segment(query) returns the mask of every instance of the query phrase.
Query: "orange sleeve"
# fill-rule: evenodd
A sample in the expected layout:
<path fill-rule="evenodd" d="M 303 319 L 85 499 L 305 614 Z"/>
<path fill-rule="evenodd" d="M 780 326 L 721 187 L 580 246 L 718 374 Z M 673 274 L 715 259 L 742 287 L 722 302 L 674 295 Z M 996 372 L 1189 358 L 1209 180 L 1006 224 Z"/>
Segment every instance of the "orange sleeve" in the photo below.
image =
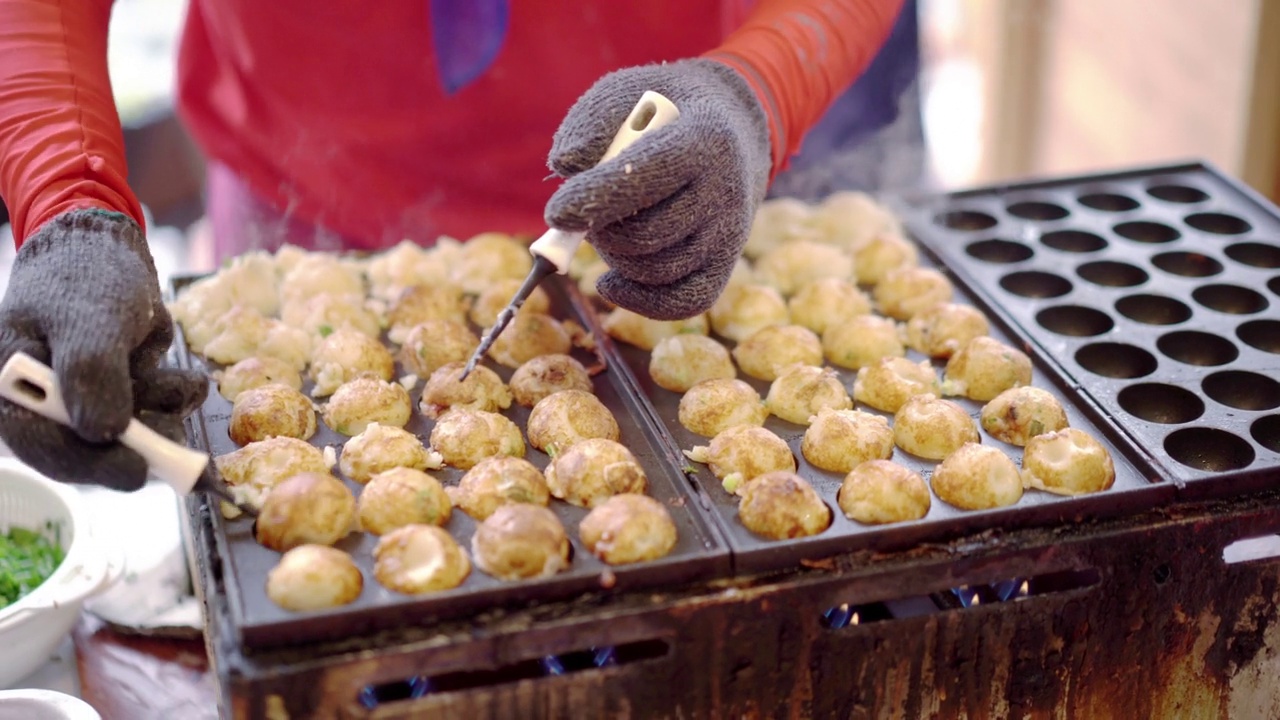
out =
<path fill-rule="evenodd" d="M 789 158 L 799 150 L 804 134 L 820 119 L 837 95 L 849 87 L 868 66 L 890 34 L 904 0 L 759 0 L 745 23 L 705 56 L 731 66 L 743 75 L 759 97 L 768 118 L 772 146 L 773 176 L 784 169 Z"/>
<path fill-rule="evenodd" d="M 0 194 L 9 210 L 15 238 L 18 246 L 46 221 L 68 210 L 93 207 L 127 213 L 141 225 L 143 220 L 140 204 L 128 186 L 123 138 L 107 72 L 107 33 L 112 0 L 4 0 L 0 2 L 0 124 Z"/>

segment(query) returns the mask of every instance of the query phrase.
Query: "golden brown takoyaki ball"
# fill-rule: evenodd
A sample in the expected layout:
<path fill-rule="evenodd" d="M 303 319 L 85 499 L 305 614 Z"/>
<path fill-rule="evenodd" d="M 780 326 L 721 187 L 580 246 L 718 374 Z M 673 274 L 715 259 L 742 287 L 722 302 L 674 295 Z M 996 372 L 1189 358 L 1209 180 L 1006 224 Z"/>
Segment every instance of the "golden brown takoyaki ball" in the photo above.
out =
<path fill-rule="evenodd" d="M 806 460 L 815 467 L 834 472 L 847 473 L 863 462 L 891 457 L 894 447 L 894 436 L 887 420 L 881 416 L 857 410 L 822 410 L 813 418 L 802 439 L 801 451 Z"/>
<path fill-rule="evenodd" d="M 852 281 L 838 278 L 826 278 L 807 283 L 787 302 L 792 323 L 806 327 L 820 335 L 832 324 L 852 316 L 870 314 L 872 310 L 870 299 Z"/>
<path fill-rule="evenodd" d="M 461 251 L 452 268 L 451 280 L 469 294 L 478 294 L 499 281 L 507 279 L 524 279 L 532 268 L 532 256 L 528 246 L 503 233 L 485 232 L 471 238 L 462 244 Z"/>
<path fill-rule="evenodd" d="M 856 191 L 840 191 L 828 195 L 814 209 L 808 223 L 819 232 L 818 240 L 852 250 L 864 247 L 879 235 L 888 233 L 901 234 L 902 230 L 901 223 L 892 211 L 865 193 Z"/>
<path fill-rule="evenodd" d="M 906 339 L 909 347 L 930 357 L 944 359 L 948 358 L 974 338 L 989 334 L 989 324 L 985 316 L 972 306 L 948 302 L 943 302 L 923 310 L 911 317 L 906 326 Z"/>
<path fill-rule="evenodd" d="M 229 425 L 229 435 L 235 443 L 242 445 L 276 436 L 285 436 L 308 440 L 316 431 L 317 427 L 315 410 L 310 399 L 297 390 L 278 384 L 270 384 L 240 393 L 234 404 Z"/>
<path fill-rule="evenodd" d="M 337 330 L 320 341 L 313 352 L 309 375 L 314 382 L 313 395 L 319 397 L 331 395 L 341 385 L 362 376 L 368 376 L 387 381 L 391 380 L 395 371 L 394 360 L 389 350 L 377 338 L 350 330 Z"/>
<path fill-rule="evenodd" d="M 403 385 L 365 376 L 349 381 L 338 388 L 323 407 L 322 413 L 325 424 L 339 434 L 350 436 L 358 435 L 370 424 L 375 422 L 386 426 L 403 427 L 408 421 L 412 412 L 410 396 Z"/>
<path fill-rule="evenodd" d="M 849 519 L 866 524 L 885 524 L 919 519 L 926 516 L 931 506 L 930 492 L 923 478 L 917 473 L 903 466 L 886 459 L 876 459 L 857 465 L 844 479 L 837 500 L 841 509 Z"/>
<path fill-rule="evenodd" d="M 523 457 L 525 453 L 525 443 L 517 425 L 506 417 L 492 412 L 455 408 L 444 413 L 435 424 L 430 437 L 431 447 L 439 453 L 447 464 L 464 470 L 473 467 L 484 459 L 504 455 L 515 457 Z"/>
<path fill-rule="evenodd" d="M 876 286 L 890 273 L 901 268 L 915 266 L 918 261 L 918 252 L 915 245 L 897 233 L 878 233 L 866 244 L 855 251 L 854 262 L 857 281 L 860 285 Z"/>
<path fill-rule="evenodd" d="M 966 443 L 980 443 L 980 436 L 973 420 L 963 407 L 951 401 L 941 399 L 931 394 L 913 396 L 896 412 L 893 427 L 896 444 L 905 451 L 922 458 L 933 460 L 942 460 Z"/>
<path fill-rule="evenodd" d="M 406 370 L 423 378 L 428 377 L 442 366 L 452 363 L 465 363 L 479 345 L 480 339 L 468 326 L 459 321 L 444 319 L 435 319 L 426 321 L 408 330 L 397 358 Z"/>
<path fill-rule="evenodd" d="M 619 439 L 620 429 L 610 410 L 591 393 L 577 390 L 565 390 L 548 396 L 537 403 L 531 411 L 527 425 L 528 441 L 537 449 L 552 455 L 563 452 L 577 442 L 591 438 Z"/>
<path fill-rule="evenodd" d="M 736 379 L 712 379 L 694 385 L 682 396 L 678 408 L 678 421 L 688 430 L 704 437 L 712 437 L 735 425 L 762 426 L 770 413 L 757 391 L 744 381 Z"/>
<path fill-rule="evenodd" d="M 213 375 L 218 383 L 218 391 L 226 399 L 234 402 L 237 396 L 244 391 L 270 384 L 280 384 L 295 390 L 300 390 L 302 386 L 301 376 L 291 364 L 277 358 L 269 357 L 252 357 L 241 361 Z"/>
<path fill-rule="evenodd" d="M 807 425 L 810 418 L 825 409 L 842 410 L 853 408 L 853 402 L 835 370 L 810 366 L 796 365 L 787 369 L 771 384 L 765 403 L 770 413 L 786 421 L 799 425 Z"/>
<path fill-rule="evenodd" d="M 904 357 L 885 357 L 874 364 L 859 370 L 854 384 L 853 395 L 855 400 L 878 410 L 894 413 L 912 396 L 929 393 L 939 395 L 941 386 L 934 368 L 929 361 L 913 362 Z"/>
<path fill-rule="evenodd" d="M 710 324 L 717 334 L 735 342 L 739 342 L 764 327 L 789 323 L 789 312 L 783 296 L 773 287 L 759 284 L 738 284 L 727 287 L 708 312 Z"/>
<path fill-rule="evenodd" d="M 304 300 L 285 305 L 282 309 L 282 320 L 288 325 L 304 330 L 310 334 L 325 337 L 338 329 L 357 332 L 376 338 L 382 333 L 377 315 L 365 307 L 364 295 L 352 294 L 320 293 Z"/>
<path fill-rule="evenodd" d="M 266 593 L 273 603 L 287 610 L 303 612 L 347 605 L 359 597 L 363 588 L 363 576 L 349 554 L 335 548 L 321 545 L 303 545 L 285 552 L 267 575 Z"/>
<path fill-rule="evenodd" d="M 446 530 L 432 525 L 407 525 L 391 531 L 381 537 L 373 550 L 375 576 L 381 585 L 398 593 L 416 595 L 452 589 L 462 584 L 470 573 L 471 565 L 468 556 Z"/>
<path fill-rule="evenodd" d="M 773 432 L 762 427 L 740 425 L 732 427 L 715 436 L 707 446 L 696 446 L 684 454 L 695 462 L 705 463 L 716 477 L 722 480 L 726 491 L 733 492 L 744 482 L 762 474 L 777 470 L 795 471 L 796 467 L 795 457 L 786 442 Z"/>
<path fill-rule="evenodd" d="M 572 340 L 568 332 L 560 322 L 546 314 L 529 312 L 518 314 L 497 338 L 489 351 L 489 356 L 500 364 L 510 368 L 517 368 L 535 357 L 554 354 L 568 354 L 572 348 Z"/>
<path fill-rule="evenodd" d="M 332 545 L 348 535 L 355 529 L 356 501 L 350 490 L 338 479 L 327 473 L 303 473 L 290 476 L 269 490 L 263 502 L 260 514 L 254 525 L 256 539 L 262 546 L 281 552 L 306 544 Z"/>
<path fill-rule="evenodd" d="M 737 373 L 729 351 L 716 340 L 701 335 L 681 334 L 661 340 L 651 353 L 649 365 L 650 376 L 658 386 L 673 392 L 684 392 L 701 381 L 719 378 L 735 378 Z"/>
<path fill-rule="evenodd" d="M 522 279 L 508 278 L 496 282 L 482 291 L 470 308 L 469 315 L 471 322 L 482 328 L 489 328 L 494 324 L 498 316 L 508 305 L 523 284 Z M 550 313 L 550 299 L 545 290 L 537 286 L 520 307 L 519 313 L 537 313 L 546 314 Z"/>
<path fill-rule="evenodd" d="M 512 393 L 497 373 L 482 365 L 477 365 L 464 381 L 459 381 L 465 366 L 463 362 L 453 362 L 439 368 L 433 372 L 427 382 L 420 401 L 420 409 L 426 417 L 437 418 L 452 407 L 496 412 L 510 408 L 512 401 Z"/>
<path fill-rule="evenodd" d="M 550 492 L 542 472 L 525 459 L 507 456 L 499 456 L 483 460 L 466 472 L 456 488 L 446 488 L 454 504 L 465 513 L 478 520 L 485 520 L 500 506 L 510 503 L 528 503 L 546 507 L 550 501 Z"/>
<path fill-rule="evenodd" d="M 1114 463 L 1108 450 L 1095 438 L 1079 428 L 1065 428 L 1054 432 L 1038 435 L 1027 442 L 1023 455 L 1021 476 L 1023 486 L 1061 495 L 1078 495 L 1102 491 L 1111 487 L 1115 480 Z"/>
<path fill-rule="evenodd" d="M 1066 428 L 1069 424 L 1065 411 L 1055 396 L 1048 391 L 1031 386 L 1022 386 L 1003 391 L 983 407 L 980 418 L 982 426 L 993 438 L 1018 446 L 1024 446 L 1032 437 Z"/>
<path fill-rule="evenodd" d="M 768 539 L 778 540 L 812 536 L 825 531 L 831 524 L 832 514 L 830 509 L 807 481 L 790 471 L 774 471 L 757 476 L 742 485 L 739 492 L 741 496 L 738 512 L 740 521 L 749 530 Z"/>
<path fill-rule="evenodd" d="M 348 440 L 343 447 L 338 463 L 339 468 L 343 475 L 358 483 L 367 483 L 373 476 L 397 467 L 405 467 L 418 470 L 437 469 L 442 466 L 442 458 L 428 450 L 417 436 L 401 428 L 371 423 L 360 433 Z"/>
<path fill-rule="evenodd" d="M 1032 377 L 1032 365 L 1029 357 L 1019 350 L 987 336 L 980 336 L 970 341 L 951 357 L 944 371 L 943 392 L 948 395 L 960 395 L 979 401 L 988 401 L 1008 389 L 1030 384 Z"/>
<path fill-rule="evenodd" d="M 647 488 L 647 478 L 637 459 L 626 447 L 615 441 L 602 438 L 589 438 L 576 443 L 557 455 L 548 466 L 545 473 L 546 483 L 552 495 L 573 505 L 590 508 L 619 493 L 644 493 Z"/>
<path fill-rule="evenodd" d="M 965 444 L 952 453 L 936 467 L 931 477 L 932 488 L 939 498 L 950 505 L 967 510 L 991 509 L 1015 504 L 1023 495 L 1023 482 L 1012 459 L 998 449 L 971 442 Z"/>
<path fill-rule="evenodd" d="M 290 476 L 303 473 L 327 474 L 331 469 L 320 449 L 303 440 L 287 437 L 274 437 L 249 444 L 238 450 L 218 456 L 215 460 L 217 470 L 240 502 L 259 508 L 267 491 Z"/>
<path fill-rule="evenodd" d="M 394 343 L 403 343 L 408 334 L 414 327 L 433 320 L 450 321 L 464 326 L 467 318 L 468 303 L 459 286 L 446 284 L 416 285 L 404 289 L 389 306 L 387 313 L 388 336 Z"/>
<path fill-rule="evenodd" d="M 831 324 L 822 335 L 822 345 L 827 361 L 838 366 L 851 369 L 858 369 L 872 365 L 885 357 L 905 355 L 905 348 L 902 343 L 898 325 L 888 318 L 872 315 L 859 315 Z"/>
<path fill-rule="evenodd" d="M 756 379 L 772 382 L 786 369 L 796 364 L 815 366 L 821 366 L 823 362 L 823 351 L 820 339 L 813 331 L 799 325 L 778 325 L 764 328 L 751 335 L 736 346 L 732 352 L 733 358 L 745 374 Z"/>
<path fill-rule="evenodd" d="M 663 321 L 650 319 L 621 307 L 612 309 L 602 320 L 603 329 L 612 338 L 650 352 L 662 340 L 680 334 L 688 334 L 707 335 L 710 331 L 708 319 L 704 313 L 684 320 L 672 321 Z"/>
<path fill-rule="evenodd" d="M 553 512 L 545 507 L 523 503 L 502 505 L 479 525 L 471 541 L 472 554 L 477 567 L 485 573 L 502 580 L 517 580 L 552 576 L 569 567 L 571 547 L 563 525 Z"/>
<path fill-rule="evenodd" d="M 610 565 L 618 565 L 656 560 L 669 554 L 677 543 L 677 530 L 669 512 L 663 504 L 645 495 L 627 493 L 613 496 L 595 506 L 579 524 L 579 535 L 586 549 Z"/>
<path fill-rule="evenodd" d="M 594 393 L 594 388 L 588 371 L 579 361 L 569 355 L 551 354 L 533 358 L 519 367 L 511 377 L 510 388 L 515 401 L 521 405 L 531 407 L 545 397 L 563 390 L 579 390 Z"/>
<path fill-rule="evenodd" d="M 791 296 L 808 283 L 825 278 L 851 280 L 855 277 L 852 256 L 842 248 L 809 240 L 796 240 L 771 249 L 758 258 L 754 266 L 754 275 L 757 282 L 774 287 L 785 296 Z"/>
<path fill-rule="evenodd" d="M 311 352 L 313 337 L 305 331 L 290 326 L 278 320 L 269 318 L 246 306 L 235 306 L 213 321 L 207 334 L 208 340 L 201 351 L 205 358 L 218 364 L 229 365 L 251 357 L 271 357 L 284 361 L 296 370 L 305 368 Z"/>
<path fill-rule="evenodd" d="M 799 199 L 784 197 L 766 199 L 759 205 L 743 253 L 750 258 L 757 258 L 772 249 L 790 241 L 805 239 L 814 239 L 818 233 L 809 223 L 813 210 L 810 205 Z"/>
<path fill-rule="evenodd" d="M 358 516 L 361 529 L 375 535 L 383 535 L 408 525 L 446 525 L 452 516 L 452 504 L 449 496 L 439 481 L 421 470 L 408 467 L 394 467 L 373 476 L 361 492 L 358 502 Z"/>
<path fill-rule="evenodd" d="M 939 271 L 931 268 L 915 267 L 903 267 L 887 273 L 874 288 L 873 297 L 881 312 L 890 317 L 900 320 L 908 320 L 916 314 L 939 303 L 949 301 L 955 292 L 951 281 Z"/>

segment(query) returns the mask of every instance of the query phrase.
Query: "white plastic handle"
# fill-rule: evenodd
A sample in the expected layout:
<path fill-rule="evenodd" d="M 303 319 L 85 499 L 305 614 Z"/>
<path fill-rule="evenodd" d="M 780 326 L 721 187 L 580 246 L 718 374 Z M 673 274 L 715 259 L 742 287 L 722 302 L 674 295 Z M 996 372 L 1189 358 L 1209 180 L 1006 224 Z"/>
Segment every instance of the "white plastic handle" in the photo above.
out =
<path fill-rule="evenodd" d="M 189 494 L 209 462 L 209 455 L 172 442 L 134 418 L 119 439 L 122 444 L 138 453 L 145 459 L 152 474 L 168 484 L 182 495 Z M 53 372 L 49 367 L 24 353 L 15 353 L 0 371 L 0 396 L 56 422 L 67 425 L 70 421 L 62 395 Z"/>
<path fill-rule="evenodd" d="M 647 133 L 669 124 L 679 117 L 679 110 L 670 100 L 657 92 L 645 91 L 615 135 L 606 151 L 597 165 L 602 164 L 614 158 L 625 149 Z M 554 264 L 559 274 L 567 274 L 572 259 L 586 234 L 579 232 L 564 232 L 551 228 L 531 245 L 531 252 L 545 258 Z"/>

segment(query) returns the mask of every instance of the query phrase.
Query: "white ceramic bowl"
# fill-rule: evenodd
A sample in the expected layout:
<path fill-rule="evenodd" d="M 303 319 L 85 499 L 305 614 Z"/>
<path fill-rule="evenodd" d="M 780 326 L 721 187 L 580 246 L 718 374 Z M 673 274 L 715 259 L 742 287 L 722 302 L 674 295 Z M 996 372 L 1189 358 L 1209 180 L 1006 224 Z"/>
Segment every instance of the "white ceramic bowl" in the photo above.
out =
<path fill-rule="evenodd" d="M 124 574 L 124 559 L 119 550 L 96 539 L 76 491 L 46 478 L 13 458 L 0 458 L 0 532 L 7 532 L 12 525 L 39 531 L 49 520 L 61 527 L 60 538 L 65 560 L 45 582 L 19 601 L 0 610 L 0 684 L 0 688 L 10 687 L 48 661 L 54 650 L 77 621 L 84 600 L 114 583 Z"/>
<path fill-rule="evenodd" d="M 101 720 L 101 716 L 90 705 L 75 697 L 54 691 L 42 690 L 9 690 L 0 692 L 0 720 Z"/>

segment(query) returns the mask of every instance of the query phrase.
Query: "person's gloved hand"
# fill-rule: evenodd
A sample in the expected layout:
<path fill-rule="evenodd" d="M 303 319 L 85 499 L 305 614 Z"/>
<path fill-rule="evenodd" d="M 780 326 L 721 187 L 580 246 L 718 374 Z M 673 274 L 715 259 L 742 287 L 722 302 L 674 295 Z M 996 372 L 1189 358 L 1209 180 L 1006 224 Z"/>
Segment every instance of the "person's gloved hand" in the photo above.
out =
<path fill-rule="evenodd" d="M 711 60 L 696 59 L 624 69 L 602 77 L 574 104 L 555 135 L 549 158 L 551 170 L 568 179 L 549 201 L 545 213 L 549 226 L 566 231 L 583 231 L 610 269 L 597 283 L 601 296 L 619 306 L 659 320 L 683 319 L 706 311 L 722 293 L 748 236 L 756 208 L 765 195 L 771 168 L 770 140 L 766 116 L 749 84 L 733 69 Z M 677 120 L 644 136 L 609 162 L 594 168 L 629 113 L 645 90 L 657 91 L 673 102 L 681 113 Z"/>
<path fill-rule="evenodd" d="M 0 399 L 0 437 L 20 459 L 47 476 L 63 482 L 94 483 L 121 490 L 135 490 L 145 483 L 147 465 L 139 455 L 115 442 L 136 412 L 151 427 L 174 439 L 182 438 L 182 418 L 203 401 L 208 391 L 208 381 L 200 372 L 161 368 L 158 363 L 174 338 L 171 318 L 163 305 L 154 264 L 139 226 L 124 215 L 97 210 L 77 210 L 50 220 L 24 243 L 17 254 L 6 293 L 0 305 L 0 366 L 20 350 L 54 368 L 74 429 L 67 428 Z"/>

